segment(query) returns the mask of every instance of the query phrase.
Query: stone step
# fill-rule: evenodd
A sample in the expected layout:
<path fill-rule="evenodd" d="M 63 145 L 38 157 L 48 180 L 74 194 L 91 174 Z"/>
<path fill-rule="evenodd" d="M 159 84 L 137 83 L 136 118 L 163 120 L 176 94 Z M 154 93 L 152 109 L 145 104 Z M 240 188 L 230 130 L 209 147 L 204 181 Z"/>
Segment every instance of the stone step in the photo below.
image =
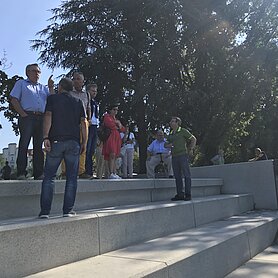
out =
<path fill-rule="evenodd" d="M 80 210 L 105 207 L 110 206 L 118 206 L 132 204 L 146 203 L 150 202 L 168 200 L 175 195 L 175 179 L 133 179 L 125 180 L 78 180 L 78 190 L 76 200 L 75 209 Z M 22 217 L 35 216 L 39 214 L 39 204 L 41 188 L 41 181 L 28 180 L 26 181 L 0 181 L 0 220 Z M 208 179 L 192 179 L 192 193 L 193 197 L 200 197 L 219 194 L 223 183 L 223 179 L 216 179 L 212 178 Z M 65 181 L 61 180 L 56 181 L 55 191 L 52 209 L 53 214 L 61 212 L 62 206 Z"/>
<path fill-rule="evenodd" d="M 182 277 L 193 278 L 221 278 L 229 273 L 250 259 L 270 245 L 273 241 L 277 232 L 278 224 L 278 211 L 254 211 L 237 216 L 234 216 L 224 220 L 218 221 L 159 238 L 104 254 L 28 276 L 34 278 L 67 278 L 80 277 L 85 278 L 89 277 L 100 278 L 117 277 L 126 278 L 145 277 L 160 278 L 173 277 L 178 278 Z"/>
<path fill-rule="evenodd" d="M 274 243 L 273 245 L 265 249 L 265 250 L 254 257 L 246 263 L 225 277 L 228 278 L 255 278 L 253 277 L 259 278 L 257 277 L 266 278 L 274 278 L 278 277 L 278 247 L 277 243 Z"/>
<path fill-rule="evenodd" d="M 177 202 L 158 202 L 145 204 L 106 208 L 80 212 L 78 216 L 70 218 L 64 218 L 60 216 L 54 216 L 47 220 L 43 220 L 31 218 L 24 219 L 4 220 L 0 222 L 0 268 L 2 277 L 19 277 L 94 256 L 134 244 L 191 228 L 253 209 L 253 200 L 251 195 L 247 194 L 240 195 L 222 195 L 198 198 L 188 202 L 183 201 Z"/>

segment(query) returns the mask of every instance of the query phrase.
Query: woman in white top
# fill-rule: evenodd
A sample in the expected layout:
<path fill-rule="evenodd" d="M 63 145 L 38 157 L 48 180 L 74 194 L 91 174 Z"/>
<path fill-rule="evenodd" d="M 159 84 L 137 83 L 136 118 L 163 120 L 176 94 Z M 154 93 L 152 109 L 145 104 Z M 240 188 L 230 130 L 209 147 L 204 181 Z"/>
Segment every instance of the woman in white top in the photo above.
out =
<path fill-rule="evenodd" d="M 122 154 L 122 166 L 123 178 L 132 178 L 133 174 L 133 168 L 134 152 L 135 138 L 134 133 L 130 132 L 129 128 L 130 127 L 126 126 L 126 131 L 123 133 L 121 133 L 122 143 L 121 156 Z"/>

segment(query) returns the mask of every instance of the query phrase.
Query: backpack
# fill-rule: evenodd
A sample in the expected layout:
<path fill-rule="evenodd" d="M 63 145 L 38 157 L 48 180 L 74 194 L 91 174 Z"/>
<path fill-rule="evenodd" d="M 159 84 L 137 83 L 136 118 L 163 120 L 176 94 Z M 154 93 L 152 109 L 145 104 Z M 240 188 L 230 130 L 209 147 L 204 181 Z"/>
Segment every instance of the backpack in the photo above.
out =
<path fill-rule="evenodd" d="M 98 135 L 99 140 L 102 142 L 106 142 L 108 139 L 111 133 L 111 129 L 110 129 L 103 124 L 105 123 L 102 123 L 98 129 L 97 133 Z"/>

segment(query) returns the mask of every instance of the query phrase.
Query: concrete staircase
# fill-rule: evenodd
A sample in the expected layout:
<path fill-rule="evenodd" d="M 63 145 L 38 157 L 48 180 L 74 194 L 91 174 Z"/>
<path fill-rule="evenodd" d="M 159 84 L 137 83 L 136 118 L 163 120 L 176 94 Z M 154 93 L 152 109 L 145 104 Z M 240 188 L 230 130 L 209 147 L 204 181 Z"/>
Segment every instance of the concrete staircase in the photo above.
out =
<path fill-rule="evenodd" d="M 78 216 L 71 218 L 61 218 L 61 202 L 64 181 L 57 183 L 53 216 L 48 220 L 37 219 L 40 182 L 32 181 L 28 183 L 0 182 L 0 205 L 4 201 L 10 208 L 15 207 L 12 212 L 2 211 L 0 215 L 0 261 L 1 277 L 114 277 L 118 278 L 133 277 L 223 277 L 272 244 L 277 231 L 278 215 L 277 211 L 253 211 L 253 198 L 251 194 L 220 194 L 223 179 L 193 179 L 193 200 L 189 202 L 172 202 L 168 200 L 175 194 L 175 185 L 172 179 L 151 180 L 79 181 L 79 186 L 76 205 Z M 12 205 L 7 202 L 14 200 Z M 32 201 L 32 206 L 27 203 Z"/>

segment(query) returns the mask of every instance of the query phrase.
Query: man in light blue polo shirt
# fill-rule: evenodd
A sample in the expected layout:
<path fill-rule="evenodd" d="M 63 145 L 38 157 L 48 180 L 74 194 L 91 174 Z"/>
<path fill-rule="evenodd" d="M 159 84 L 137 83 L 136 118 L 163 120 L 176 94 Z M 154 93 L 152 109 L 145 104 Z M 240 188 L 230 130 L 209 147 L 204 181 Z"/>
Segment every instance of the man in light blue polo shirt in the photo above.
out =
<path fill-rule="evenodd" d="M 26 76 L 29 78 L 22 80 L 18 80 L 15 84 L 10 94 L 12 105 L 19 115 L 18 123 L 20 134 L 17 162 L 17 179 L 26 179 L 27 155 L 28 148 L 31 138 L 33 139 L 33 171 L 34 179 L 42 179 L 43 172 L 44 156 L 42 149 L 43 135 L 43 116 L 45 109 L 47 98 L 49 94 L 54 92 L 54 83 L 50 76 L 48 83 L 48 87 L 38 83 L 41 72 L 40 68 L 38 64 L 29 64 L 26 68 Z"/>
<path fill-rule="evenodd" d="M 168 177 L 173 177 L 172 163 L 171 154 L 171 149 L 169 148 L 165 148 L 165 144 L 166 140 L 164 136 L 164 132 L 162 130 L 158 130 L 156 136 L 157 139 L 155 140 L 148 146 L 147 151 L 147 158 L 146 162 L 147 176 L 149 178 L 155 178 L 155 168 L 161 161 L 162 160 L 167 166 Z"/>

